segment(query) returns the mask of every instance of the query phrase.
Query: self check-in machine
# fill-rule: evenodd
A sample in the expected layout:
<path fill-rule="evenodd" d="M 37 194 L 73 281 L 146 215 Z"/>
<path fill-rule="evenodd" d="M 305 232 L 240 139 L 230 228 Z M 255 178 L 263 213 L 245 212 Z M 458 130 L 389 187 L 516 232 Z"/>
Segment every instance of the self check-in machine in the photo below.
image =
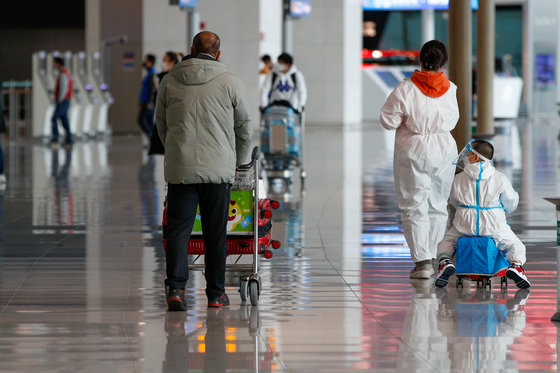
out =
<path fill-rule="evenodd" d="M 108 122 L 108 113 L 109 107 L 113 101 L 113 99 L 108 89 L 108 85 L 104 80 L 102 65 L 102 58 L 99 52 L 94 52 L 88 56 L 88 79 L 91 85 L 96 98 L 96 104 L 92 122 L 93 124 L 92 129 L 94 133 L 102 135 L 107 133 L 109 129 Z"/>
<path fill-rule="evenodd" d="M 32 136 L 36 138 L 45 138 L 49 136 L 51 132 L 51 118 L 54 112 L 54 104 L 53 89 L 49 77 L 49 69 L 48 56 L 45 51 L 40 51 L 33 54 L 32 59 L 33 78 L 32 107 Z M 52 68 L 52 60 L 50 65 Z"/>
<path fill-rule="evenodd" d="M 85 138 L 89 135 L 93 134 L 92 125 L 93 112 L 95 104 L 95 94 L 88 80 L 86 62 L 86 52 L 79 52 L 73 56 L 72 65 L 73 82 L 75 90 L 80 98 L 80 110 L 78 118 L 78 126 L 77 131 Z"/>

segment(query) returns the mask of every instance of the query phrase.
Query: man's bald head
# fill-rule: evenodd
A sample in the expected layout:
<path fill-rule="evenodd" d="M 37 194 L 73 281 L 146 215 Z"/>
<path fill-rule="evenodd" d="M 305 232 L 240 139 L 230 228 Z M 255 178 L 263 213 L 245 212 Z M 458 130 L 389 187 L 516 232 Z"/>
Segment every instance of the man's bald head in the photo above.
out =
<path fill-rule="evenodd" d="M 192 54 L 198 54 L 203 53 L 211 55 L 216 58 L 218 57 L 220 49 L 220 38 L 214 32 L 204 31 L 199 33 L 194 37 L 193 41 Z"/>

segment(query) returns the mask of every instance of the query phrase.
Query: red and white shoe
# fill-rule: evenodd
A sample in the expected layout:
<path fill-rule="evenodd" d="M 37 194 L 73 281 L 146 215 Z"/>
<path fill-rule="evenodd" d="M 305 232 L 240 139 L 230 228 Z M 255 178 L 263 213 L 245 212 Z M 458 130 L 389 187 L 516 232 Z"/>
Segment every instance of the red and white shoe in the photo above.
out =
<path fill-rule="evenodd" d="M 531 285 L 526 275 L 522 266 L 512 262 L 506 272 L 506 276 L 510 279 L 514 281 L 517 287 L 521 289 L 528 289 Z"/>
<path fill-rule="evenodd" d="M 455 267 L 450 259 L 441 259 L 439 266 L 439 273 L 436 279 L 435 283 L 436 287 L 442 288 L 448 285 L 449 279 L 455 272 Z"/>

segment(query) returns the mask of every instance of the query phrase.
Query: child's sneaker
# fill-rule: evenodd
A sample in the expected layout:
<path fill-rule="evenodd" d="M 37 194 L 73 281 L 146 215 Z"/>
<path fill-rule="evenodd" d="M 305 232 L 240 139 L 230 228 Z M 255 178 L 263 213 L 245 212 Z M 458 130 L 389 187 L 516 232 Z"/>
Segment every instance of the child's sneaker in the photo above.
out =
<path fill-rule="evenodd" d="M 513 280 L 518 288 L 525 289 L 529 288 L 531 285 L 526 276 L 524 270 L 522 266 L 516 263 L 511 263 L 509 267 L 506 272 L 506 276 L 510 279 Z"/>
<path fill-rule="evenodd" d="M 435 283 L 436 287 L 440 287 L 440 288 L 444 287 L 448 284 L 449 280 L 449 279 L 455 272 L 455 267 L 450 259 L 442 259 L 440 262 L 439 269 L 439 273 L 436 279 Z"/>
<path fill-rule="evenodd" d="M 507 300 L 506 305 L 508 310 L 511 311 L 523 311 L 525 305 L 527 300 L 528 299 L 530 294 L 530 290 L 528 289 L 519 289 L 515 294 L 514 298 Z"/>

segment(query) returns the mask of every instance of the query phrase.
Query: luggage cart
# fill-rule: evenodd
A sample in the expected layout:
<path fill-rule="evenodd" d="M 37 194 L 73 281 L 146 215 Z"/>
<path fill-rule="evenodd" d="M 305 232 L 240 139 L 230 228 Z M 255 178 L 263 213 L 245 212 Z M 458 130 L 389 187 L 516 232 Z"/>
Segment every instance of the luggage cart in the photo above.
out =
<path fill-rule="evenodd" d="M 491 289 L 491 279 L 494 277 L 500 278 L 500 287 L 502 291 L 507 291 L 507 278 L 505 275 L 509 264 L 502 253 L 497 247 L 492 237 L 482 236 L 464 236 L 457 239 L 456 262 L 456 287 L 462 289 L 464 285 L 464 280 L 476 281 L 478 288 L 487 289 Z"/>
<path fill-rule="evenodd" d="M 280 180 L 285 188 L 289 187 L 293 182 L 293 176 L 296 168 L 300 168 L 300 175 L 303 191 L 306 174 L 303 162 L 303 148 L 305 132 L 305 122 L 304 113 L 297 111 L 286 103 L 281 102 L 272 104 L 264 110 L 261 122 L 261 141 L 262 151 L 264 155 L 264 169 L 270 181 Z"/>
<path fill-rule="evenodd" d="M 270 201 L 259 188 L 259 148 L 255 147 L 252 153 L 251 162 L 241 166 L 237 169 L 235 180 L 232 186 L 228 221 L 227 244 L 227 256 L 237 256 L 235 262 L 226 266 L 226 271 L 240 273 L 239 289 L 240 297 L 244 303 L 248 298 L 253 306 L 257 306 L 262 288 L 260 275 L 259 259 L 262 254 L 268 260 L 274 255 L 269 248 L 278 249 L 281 242 L 271 239 L 272 218 L 272 209 L 277 209 L 280 204 L 276 201 Z M 204 270 L 205 266 L 199 261 L 205 252 L 204 242 L 202 234 L 199 211 L 198 211 L 188 248 L 188 254 L 194 257 L 188 268 L 194 270 Z M 166 249 L 167 239 L 167 206 L 165 202 L 163 217 L 163 239 L 164 249 Z M 242 257 L 251 255 L 253 263 L 239 263 Z"/>

